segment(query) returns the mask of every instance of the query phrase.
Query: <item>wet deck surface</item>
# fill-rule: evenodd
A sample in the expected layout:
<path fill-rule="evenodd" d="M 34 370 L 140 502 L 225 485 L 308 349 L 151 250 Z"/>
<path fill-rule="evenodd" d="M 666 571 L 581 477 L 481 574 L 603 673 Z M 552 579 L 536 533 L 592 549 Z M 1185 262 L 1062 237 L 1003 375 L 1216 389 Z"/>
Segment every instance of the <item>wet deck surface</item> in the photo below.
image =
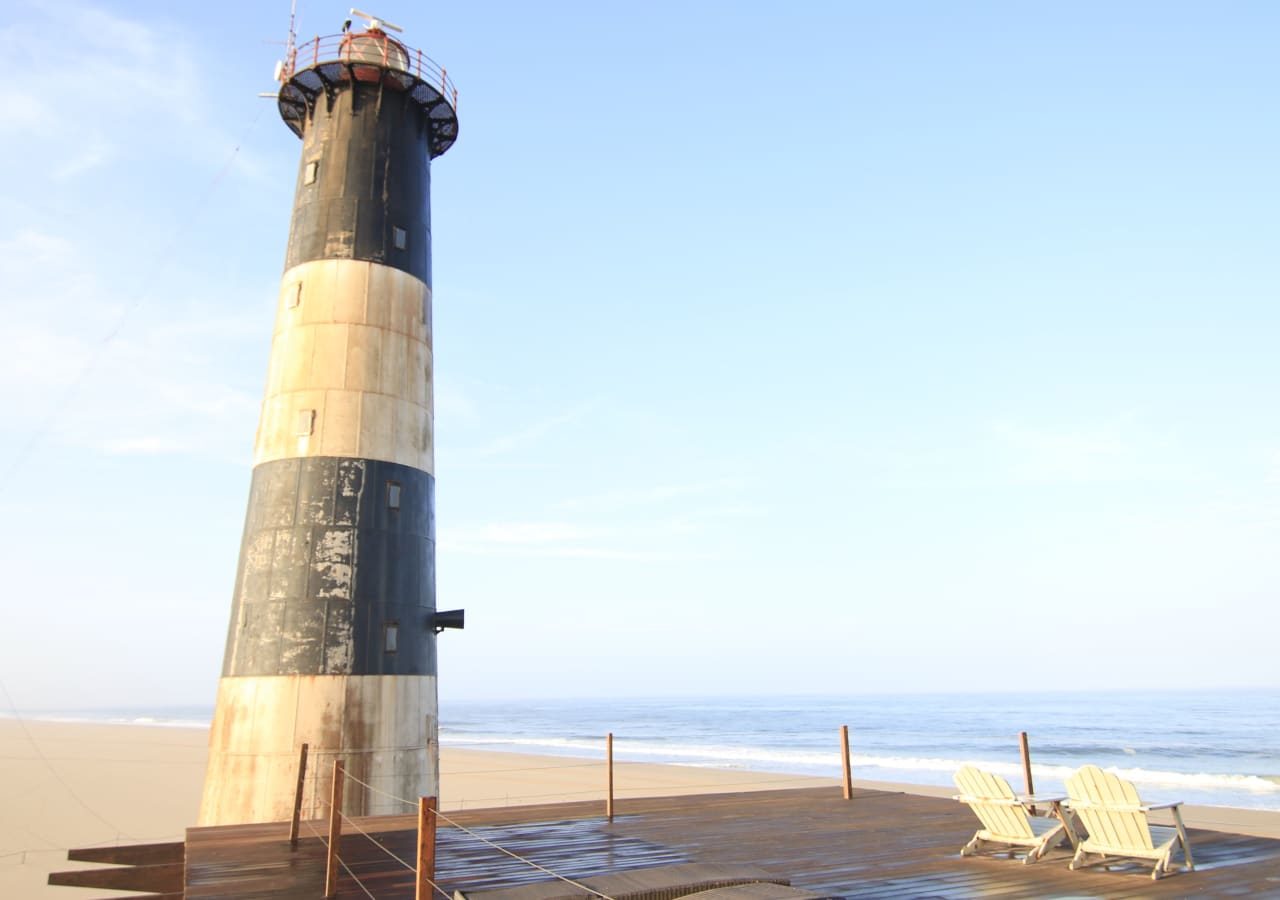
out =
<path fill-rule="evenodd" d="M 751 864 L 788 878 L 795 887 L 850 898 L 993 898 L 1280 897 L 1280 841 L 1192 829 L 1189 833 L 1197 870 L 1151 881 L 1148 867 L 1069 871 L 1070 852 L 1058 849 L 1033 866 L 999 857 L 959 858 L 958 851 L 978 825 L 968 809 L 955 801 L 878 791 L 857 791 L 852 801 L 843 801 L 837 787 L 622 801 L 613 824 L 603 821 L 600 802 L 445 813 L 495 843 L 556 872 L 579 879 L 629 868 L 692 862 Z M 189 829 L 187 841 L 186 896 L 190 898 L 319 897 L 323 892 L 325 848 L 315 832 L 304 823 L 299 849 L 290 853 L 285 825 L 268 825 Z M 355 877 L 343 872 L 339 898 L 412 898 L 416 819 L 407 816 L 355 820 L 367 835 L 346 826 L 340 852 Z M 444 891 L 489 889 L 545 880 L 548 876 L 443 823 L 438 836 L 438 883 Z"/>

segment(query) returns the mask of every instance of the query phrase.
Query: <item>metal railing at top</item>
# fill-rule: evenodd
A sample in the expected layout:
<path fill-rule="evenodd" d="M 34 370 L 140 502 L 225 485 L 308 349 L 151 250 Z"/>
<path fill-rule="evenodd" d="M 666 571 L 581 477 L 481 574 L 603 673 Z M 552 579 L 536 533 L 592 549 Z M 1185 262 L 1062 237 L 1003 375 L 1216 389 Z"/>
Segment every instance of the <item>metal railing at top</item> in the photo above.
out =
<path fill-rule="evenodd" d="M 457 109 L 458 91 L 447 75 L 447 70 L 422 52 L 412 48 L 381 31 L 365 31 L 315 37 L 298 43 L 285 61 L 281 77 L 283 82 L 289 80 L 296 72 L 329 63 L 340 63 L 347 65 L 367 64 L 385 69 L 406 73 L 438 90 L 452 108 Z"/>

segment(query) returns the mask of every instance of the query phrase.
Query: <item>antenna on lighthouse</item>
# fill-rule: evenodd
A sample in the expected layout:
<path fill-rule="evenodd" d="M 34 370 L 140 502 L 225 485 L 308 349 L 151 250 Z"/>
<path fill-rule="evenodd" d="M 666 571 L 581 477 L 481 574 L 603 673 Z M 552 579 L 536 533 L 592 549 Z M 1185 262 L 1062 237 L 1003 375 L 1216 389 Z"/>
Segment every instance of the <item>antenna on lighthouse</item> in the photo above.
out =
<path fill-rule="evenodd" d="M 393 31 L 398 33 L 403 32 L 403 28 L 355 8 L 350 8 L 350 15 L 365 19 L 367 24 L 367 30 L 372 31 Z"/>
<path fill-rule="evenodd" d="M 297 50 L 296 41 L 296 12 L 297 0 L 291 0 L 290 22 L 287 40 L 285 66 L 290 76 L 295 68 Z"/>
<path fill-rule="evenodd" d="M 273 80 L 279 83 L 283 83 L 291 77 L 295 69 L 297 49 L 296 40 L 296 12 L 297 0 L 291 0 L 290 20 L 286 44 L 285 58 L 276 62 L 273 73 Z M 275 96 L 264 94 L 263 96 Z"/>

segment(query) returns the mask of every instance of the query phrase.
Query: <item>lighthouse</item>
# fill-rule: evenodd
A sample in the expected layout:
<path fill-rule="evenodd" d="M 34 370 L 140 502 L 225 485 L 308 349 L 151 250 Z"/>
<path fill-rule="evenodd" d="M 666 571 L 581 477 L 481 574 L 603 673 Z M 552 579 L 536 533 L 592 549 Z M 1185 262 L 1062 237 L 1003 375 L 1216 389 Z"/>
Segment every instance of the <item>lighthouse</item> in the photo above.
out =
<path fill-rule="evenodd" d="M 444 69 L 391 34 L 400 28 L 365 15 L 366 27 L 295 43 L 277 71 L 279 115 L 302 142 L 289 237 L 274 324 L 266 386 L 254 448 L 253 468 L 200 814 L 201 825 L 283 821 L 292 816 L 301 744 L 310 746 L 303 810 L 315 809 L 328 793 L 331 763 L 340 759 L 349 775 L 343 811 L 354 816 L 407 811 L 399 799 L 438 794 L 436 635 L 442 627 L 461 627 L 461 612 L 436 612 L 430 162 L 448 150 L 458 135 L 457 94 Z"/>

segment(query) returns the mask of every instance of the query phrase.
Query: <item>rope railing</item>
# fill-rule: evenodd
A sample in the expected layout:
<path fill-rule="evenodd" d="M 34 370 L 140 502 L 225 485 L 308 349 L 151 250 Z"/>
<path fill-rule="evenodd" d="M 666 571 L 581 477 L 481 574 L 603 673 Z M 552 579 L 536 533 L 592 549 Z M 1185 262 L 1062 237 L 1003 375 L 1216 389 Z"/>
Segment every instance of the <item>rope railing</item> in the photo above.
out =
<path fill-rule="evenodd" d="M 411 865 L 366 831 L 359 826 L 356 822 L 340 810 L 338 810 L 338 815 L 342 818 L 344 822 L 352 827 L 360 834 L 402 866 L 411 871 L 416 871 L 415 866 Z"/>
<path fill-rule="evenodd" d="M 434 798 L 429 806 L 424 806 L 422 798 L 417 802 L 385 791 L 346 771 L 340 760 L 335 760 L 332 772 L 332 801 L 317 799 L 313 789 L 313 804 L 328 808 L 330 820 L 330 838 L 326 841 L 316 828 L 311 817 L 306 820 L 307 827 L 323 842 L 329 860 L 325 896 L 330 897 L 336 893 L 336 864 L 349 874 L 369 897 L 374 896 L 354 873 L 338 851 L 342 823 L 349 825 L 401 866 L 413 872 L 418 879 L 447 900 L 451 897 L 434 879 L 434 836 L 424 842 L 424 829 L 430 828 L 433 834 L 437 820 L 443 820 L 474 839 L 536 870 L 573 886 L 603 900 L 613 899 L 503 846 L 458 823 L 434 808 Z M 341 810 L 343 792 L 342 785 L 348 782 L 359 785 L 370 791 L 411 808 L 417 806 L 420 810 L 419 833 L 419 865 L 412 866 L 383 843 L 375 838 Z M 307 748 L 304 744 L 300 757 L 300 767 L 306 766 Z M 430 845 L 429 859 L 423 860 L 422 851 L 423 845 Z M 306 783 L 305 769 L 299 772 L 299 784 Z M 294 830 L 297 826 L 299 810 L 295 809 Z"/>
<path fill-rule="evenodd" d="M 588 887 L 584 884 L 559 874 L 548 868 L 540 865 L 505 848 L 437 811 L 437 817 L 468 835 L 512 858 L 524 863 L 540 871 L 603 900 L 614 900 L 610 896 Z"/>
<path fill-rule="evenodd" d="M 336 810 L 337 814 L 346 825 L 348 825 L 403 868 L 418 875 L 418 868 L 393 851 L 389 847 L 363 828 L 353 819 L 340 810 Z M 423 876 L 423 880 L 437 893 L 445 900 L 451 900 L 451 895 L 446 891 L 434 880 L 428 876 Z M 309 820 L 307 825 L 319 837 L 328 850 L 328 842 L 322 837 Z M 338 858 L 347 872 L 356 877 L 339 853 Z M 359 884 L 368 896 L 374 896 L 366 885 Z M 352 780 L 359 781 L 352 776 L 347 776 Z"/>
<path fill-rule="evenodd" d="M 445 822 L 472 838 L 536 870 L 603 900 L 614 900 L 607 895 L 588 887 L 580 882 L 563 875 L 529 858 L 507 848 L 450 818 L 436 808 L 431 814 L 437 819 Z M 336 772 L 341 774 L 345 780 L 353 782 L 373 792 L 411 807 L 417 807 L 417 802 L 382 790 L 337 767 Z M 350 823 L 359 830 L 360 828 L 338 809 L 338 814 L 342 820 Z M 393 856 L 383 845 L 373 841 Z M 402 860 L 398 860 L 403 865 L 408 865 Z"/>
<path fill-rule="evenodd" d="M 348 780 L 353 781 L 374 793 L 387 798 L 407 805 L 415 809 L 418 803 L 416 802 L 382 790 L 345 771 L 344 774 Z"/>
<path fill-rule="evenodd" d="M 511 775 L 562 770 L 606 769 L 612 765 L 609 760 L 532 766 L 512 766 L 473 770 L 459 769 L 441 772 L 441 777 L 483 775 Z M 600 790 L 593 788 L 580 790 L 562 790 L 474 797 L 459 798 L 447 801 L 457 811 L 465 809 L 469 804 L 498 803 L 509 805 L 514 801 L 546 800 L 561 797 L 585 797 L 599 794 Z M 307 775 L 305 795 L 311 801 L 303 806 L 312 818 L 316 817 L 318 807 L 323 806 L 322 789 L 328 777 L 318 771 Z M 735 788 L 792 784 L 801 779 L 814 776 L 791 775 L 778 777 L 742 779 L 717 783 L 716 787 Z M 360 779 L 348 772 L 344 776 L 376 795 L 398 803 L 412 806 L 412 802 L 380 788 L 373 783 L 379 779 L 398 780 L 398 776 L 392 774 L 366 776 L 369 780 Z M 620 786 L 615 792 L 625 796 L 638 797 L 654 791 L 677 791 L 689 788 L 687 783 L 659 782 L 632 787 Z"/>
<path fill-rule="evenodd" d="M 447 900 L 450 896 L 433 880 L 435 861 L 435 829 L 440 820 L 471 838 L 533 869 L 603 900 L 613 899 L 498 843 L 455 820 L 440 809 L 435 797 L 412 800 L 375 786 L 374 779 L 398 777 L 392 775 L 359 777 L 346 771 L 341 759 L 333 759 L 332 777 L 327 783 L 333 800 L 326 802 L 321 795 L 324 784 L 321 772 L 306 772 L 307 745 L 302 745 L 299 763 L 298 786 L 291 837 L 295 839 L 305 793 L 311 796 L 311 815 L 307 826 L 315 833 L 314 819 L 317 808 L 328 808 L 331 839 L 325 845 L 330 857 L 326 896 L 331 896 L 335 889 L 337 862 L 351 875 L 351 870 L 330 845 L 337 843 L 344 822 L 352 827 L 402 867 L 417 873 L 419 898 L 428 897 L 427 886 Z M 349 782 L 393 803 L 419 810 L 418 866 L 412 866 L 342 811 L 343 786 Z M 603 768 L 607 770 L 605 816 L 612 821 L 614 808 L 613 734 L 606 737 L 606 760 L 600 761 L 455 771 L 447 774 L 466 775 L 512 774 L 570 769 Z M 598 789 L 558 791 L 469 799 L 473 803 L 524 801 L 599 795 Z M 840 726 L 840 751 L 844 799 L 853 800 L 848 727 Z M 778 776 L 721 782 L 715 787 L 736 788 L 790 784 L 808 776 Z M 653 783 L 621 788 L 622 793 L 633 796 L 660 791 L 681 791 L 692 787 L 686 783 Z M 1023 764 L 1030 792 L 1030 755 L 1026 733 L 1020 736 Z M 462 808 L 467 799 L 453 800 Z"/>
<path fill-rule="evenodd" d="M 476 803 L 592 795 L 597 796 L 601 793 L 599 789 L 587 789 L 576 791 L 558 791 L 534 794 L 509 794 L 498 797 L 481 797 L 465 798 L 450 802 L 459 803 L 467 802 Z M 643 797 L 646 792 L 689 789 L 702 790 L 686 783 L 666 783 L 664 784 L 648 784 L 636 787 L 621 787 L 616 789 L 616 793 Z M 780 778 L 715 783 L 714 788 L 731 787 L 764 786 L 768 785 L 791 784 L 810 776 L 793 776 Z"/>
<path fill-rule="evenodd" d="M 332 854 L 335 857 L 341 866 L 371 900 L 378 900 L 374 895 L 355 874 L 344 860 L 342 860 L 340 855 Z M 330 851 L 330 843 L 315 827 L 308 819 L 307 825 L 325 847 L 326 851 Z M 327 891 L 325 897 L 332 896 Z"/>

